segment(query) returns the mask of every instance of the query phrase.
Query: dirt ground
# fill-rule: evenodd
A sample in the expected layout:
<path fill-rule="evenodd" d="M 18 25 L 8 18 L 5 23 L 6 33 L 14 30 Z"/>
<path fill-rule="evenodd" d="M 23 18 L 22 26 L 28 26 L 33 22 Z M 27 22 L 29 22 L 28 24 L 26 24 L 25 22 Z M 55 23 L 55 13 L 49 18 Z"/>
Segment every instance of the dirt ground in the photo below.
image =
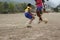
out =
<path fill-rule="evenodd" d="M 46 24 L 43 22 L 42 21 L 39 25 L 38 22 L 38 17 L 36 17 L 32 24 L 32 27 L 31 28 L 27 28 L 25 25 L 25 24 L 27 20 L 24 16 L 24 14 L 22 13 L 18 13 L 20 14 L 0 14 L 0 40 L 60 40 L 60 13 L 50 13 L 46 14 L 48 13 L 44 14 L 43 15 L 43 19 L 45 16 L 48 20 L 48 23 Z"/>

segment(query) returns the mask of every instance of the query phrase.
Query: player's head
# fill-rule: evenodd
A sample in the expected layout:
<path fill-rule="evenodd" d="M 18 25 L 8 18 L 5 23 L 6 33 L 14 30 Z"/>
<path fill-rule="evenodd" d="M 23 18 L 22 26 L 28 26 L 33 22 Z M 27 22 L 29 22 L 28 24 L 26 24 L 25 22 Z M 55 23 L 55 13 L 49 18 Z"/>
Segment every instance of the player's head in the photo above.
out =
<path fill-rule="evenodd" d="M 27 3 L 29 4 L 27 6 L 31 7 L 32 6 L 31 3 Z"/>
<path fill-rule="evenodd" d="M 35 1 L 36 1 L 37 0 L 35 0 Z"/>
<path fill-rule="evenodd" d="M 50 0 L 46 0 L 48 1 Z"/>

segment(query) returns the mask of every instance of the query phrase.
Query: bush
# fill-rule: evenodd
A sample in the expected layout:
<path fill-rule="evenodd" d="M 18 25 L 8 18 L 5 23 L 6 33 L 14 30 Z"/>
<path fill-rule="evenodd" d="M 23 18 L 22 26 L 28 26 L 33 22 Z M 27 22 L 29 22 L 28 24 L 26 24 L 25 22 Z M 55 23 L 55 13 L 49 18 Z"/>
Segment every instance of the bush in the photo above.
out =
<path fill-rule="evenodd" d="M 12 2 L 7 3 L 9 2 L 0 2 L 0 13 L 9 13 L 7 12 L 11 13 L 20 12 L 24 12 L 25 9 L 27 5 L 27 3 L 20 3 L 16 4 Z M 33 9 L 35 8 L 34 5 L 32 5 Z"/>

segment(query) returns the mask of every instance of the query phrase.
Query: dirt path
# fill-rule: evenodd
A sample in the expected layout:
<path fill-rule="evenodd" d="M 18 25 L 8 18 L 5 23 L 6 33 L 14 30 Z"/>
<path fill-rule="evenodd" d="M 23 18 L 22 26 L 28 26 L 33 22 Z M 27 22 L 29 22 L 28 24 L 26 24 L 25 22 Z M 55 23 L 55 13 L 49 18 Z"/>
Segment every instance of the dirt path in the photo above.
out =
<path fill-rule="evenodd" d="M 20 14 L 0 14 L 0 40 L 60 40 L 60 13 L 53 13 L 45 14 L 42 16 L 48 18 L 48 22 L 49 23 L 45 24 L 42 22 L 39 24 L 37 24 L 38 20 L 37 16 L 36 18 L 32 24 L 32 28 L 28 28 L 24 26 L 27 20 L 22 13 Z"/>

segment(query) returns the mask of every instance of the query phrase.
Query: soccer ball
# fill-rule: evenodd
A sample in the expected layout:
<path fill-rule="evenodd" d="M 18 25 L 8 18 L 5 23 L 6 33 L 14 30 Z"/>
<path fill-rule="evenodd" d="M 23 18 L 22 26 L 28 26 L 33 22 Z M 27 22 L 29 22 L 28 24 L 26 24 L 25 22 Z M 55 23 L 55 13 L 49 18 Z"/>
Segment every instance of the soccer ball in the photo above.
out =
<path fill-rule="evenodd" d="M 45 17 L 43 21 L 45 22 L 43 23 L 45 23 L 49 22 L 48 21 L 47 17 L 46 19 Z"/>

